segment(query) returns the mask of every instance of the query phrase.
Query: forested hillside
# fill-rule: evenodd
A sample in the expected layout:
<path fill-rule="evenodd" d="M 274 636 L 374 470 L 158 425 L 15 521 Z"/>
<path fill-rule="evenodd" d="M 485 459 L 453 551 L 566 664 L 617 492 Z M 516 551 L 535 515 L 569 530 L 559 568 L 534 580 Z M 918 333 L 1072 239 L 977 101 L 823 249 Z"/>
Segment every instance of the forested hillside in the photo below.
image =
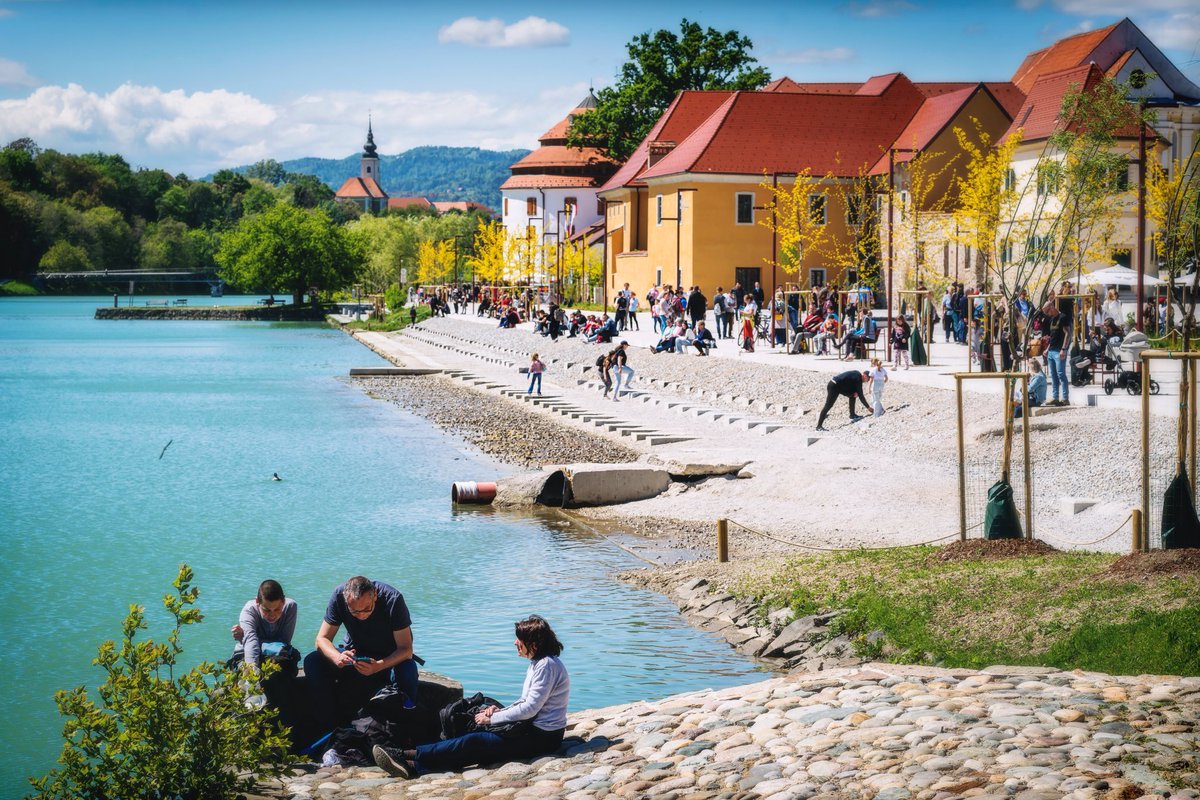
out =
<path fill-rule="evenodd" d="M 509 167 L 530 152 L 526 150 L 492 151 L 469 147 L 424 146 L 411 149 L 397 155 L 379 155 L 383 189 L 391 196 L 422 196 L 434 200 L 472 201 L 482 203 L 495 210 L 500 208 L 499 186 L 510 174 Z M 282 171 L 315 176 L 335 191 L 347 178 L 359 175 L 360 154 L 356 153 L 341 159 L 303 158 L 284 161 L 278 165 Z M 238 173 L 245 174 L 251 166 L 233 168 Z"/>

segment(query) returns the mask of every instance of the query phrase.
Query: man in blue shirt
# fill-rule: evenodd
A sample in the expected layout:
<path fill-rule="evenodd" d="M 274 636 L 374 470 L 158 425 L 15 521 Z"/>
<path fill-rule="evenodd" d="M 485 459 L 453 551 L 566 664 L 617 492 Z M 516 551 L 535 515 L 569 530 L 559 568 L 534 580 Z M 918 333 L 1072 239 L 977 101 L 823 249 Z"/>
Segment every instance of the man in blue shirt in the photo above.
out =
<path fill-rule="evenodd" d="M 334 590 L 315 641 L 316 649 L 305 658 L 304 666 L 314 720 L 322 730 L 329 730 L 349 720 L 357 710 L 379 690 L 391 682 L 407 695 L 406 707 L 414 706 L 417 699 L 418 669 L 413 657 L 413 640 L 409 613 L 401 593 L 390 585 L 356 575 Z M 340 646 L 335 645 L 333 640 L 342 625 L 346 628 L 345 642 Z"/>

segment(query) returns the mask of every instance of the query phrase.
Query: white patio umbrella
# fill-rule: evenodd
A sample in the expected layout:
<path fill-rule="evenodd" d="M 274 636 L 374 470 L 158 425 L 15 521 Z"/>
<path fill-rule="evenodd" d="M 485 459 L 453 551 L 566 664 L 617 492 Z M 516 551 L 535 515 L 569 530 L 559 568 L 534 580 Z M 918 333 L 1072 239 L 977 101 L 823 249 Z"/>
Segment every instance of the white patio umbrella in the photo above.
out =
<path fill-rule="evenodd" d="M 1081 278 L 1083 282 L 1095 285 L 1108 286 L 1136 286 L 1138 282 L 1138 276 L 1136 271 L 1130 268 L 1119 265 L 1113 265 L 1106 268 L 1083 274 Z M 1157 286 L 1166 282 L 1146 274 L 1143 278 L 1143 286 Z"/>

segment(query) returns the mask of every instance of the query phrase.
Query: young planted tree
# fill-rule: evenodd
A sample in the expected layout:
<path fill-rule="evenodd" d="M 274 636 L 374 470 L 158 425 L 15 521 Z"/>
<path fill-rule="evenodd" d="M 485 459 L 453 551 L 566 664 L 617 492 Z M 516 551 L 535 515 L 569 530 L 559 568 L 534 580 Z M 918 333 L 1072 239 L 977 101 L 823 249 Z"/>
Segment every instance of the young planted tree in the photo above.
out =
<path fill-rule="evenodd" d="M 138 638 L 148 627 L 143 606 L 131 605 L 123 624 L 121 642 L 105 641 L 93 663 L 104 671 L 105 681 L 97 688 L 98 704 L 84 686 L 55 693 L 55 704 L 67 720 L 62 731 L 65 740 L 58 767 L 41 778 L 31 779 L 36 800 L 72 800 L 76 798 L 185 798 L 189 800 L 227 800 L 255 788 L 256 779 L 283 775 L 288 744 L 279 730 L 274 710 L 247 705 L 250 696 L 259 692 L 258 678 L 267 676 L 273 667 L 267 666 L 262 676 L 203 662 L 185 672 L 179 666 L 183 628 L 202 622 L 203 616 L 195 604 L 200 591 L 192 586 L 193 571 L 183 564 L 173 584 L 175 592 L 163 597 L 163 605 L 175 623 L 164 642 Z"/>
<path fill-rule="evenodd" d="M 885 198 L 892 206 L 893 282 L 901 288 L 913 289 L 921 285 L 931 273 L 926 264 L 927 254 L 943 246 L 949 239 L 947 208 L 952 194 L 946 190 L 950 182 L 948 173 L 960 157 L 956 154 L 952 156 L 936 151 L 922 151 L 913 154 L 906 163 L 896 165 L 899 176 L 889 198 Z"/>
<path fill-rule="evenodd" d="M 1148 156 L 1146 208 L 1148 218 L 1155 224 L 1154 243 L 1160 266 L 1160 275 L 1165 270 L 1171 300 L 1167 312 L 1173 316 L 1175 309 L 1176 288 L 1183 288 L 1180 328 L 1182 350 L 1188 351 L 1196 334 L 1196 305 L 1200 289 L 1200 151 L 1194 144 L 1191 152 L 1176 158 L 1170 171 L 1163 168 L 1157 157 Z M 1174 327 L 1174 319 L 1169 319 L 1169 327 Z"/>
<path fill-rule="evenodd" d="M 952 215 L 955 230 L 951 238 L 974 254 L 973 268 L 975 286 L 984 286 L 994 265 L 999 262 L 1000 222 L 1010 218 L 1015 211 L 1018 198 L 1015 181 L 1008 178 L 1013 157 L 1022 140 L 1020 131 L 995 144 L 978 120 L 972 119 L 974 130 L 970 132 L 956 127 L 954 131 L 958 143 L 967 156 L 966 168 L 956 180 L 957 203 Z"/>

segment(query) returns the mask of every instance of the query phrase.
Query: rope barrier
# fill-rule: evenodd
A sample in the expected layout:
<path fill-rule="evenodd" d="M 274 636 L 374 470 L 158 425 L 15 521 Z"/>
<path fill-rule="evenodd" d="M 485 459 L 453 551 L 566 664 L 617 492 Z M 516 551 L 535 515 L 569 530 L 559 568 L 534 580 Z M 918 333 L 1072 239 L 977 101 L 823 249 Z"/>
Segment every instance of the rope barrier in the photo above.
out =
<path fill-rule="evenodd" d="M 1055 541 L 1069 544 L 1073 546 L 1086 546 L 1096 544 L 1111 538 L 1121 531 L 1132 518 L 1132 511 L 1112 532 L 1100 538 L 1091 541 L 1081 542 L 1061 537 L 1047 536 L 1043 534 L 1040 538 L 1051 541 Z"/>
<path fill-rule="evenodd" d="M 727 522 L 749 532 L 770 540 L 802 549 L 823 552 L 851 552 L 864 550 L 869 551 L 878 551 L 923 546 L 937 543 L 953 538 L 959 538 L 960 534 L 955 533 L 930 540 L 916 543 L 878 547 L 830 548 L 804 544 L 790 540 L 780 538 L 768 533 L 750 527 L 729 518 Z M 967 529 L 972 530 L 983 525 L 979 523 Z"/>

